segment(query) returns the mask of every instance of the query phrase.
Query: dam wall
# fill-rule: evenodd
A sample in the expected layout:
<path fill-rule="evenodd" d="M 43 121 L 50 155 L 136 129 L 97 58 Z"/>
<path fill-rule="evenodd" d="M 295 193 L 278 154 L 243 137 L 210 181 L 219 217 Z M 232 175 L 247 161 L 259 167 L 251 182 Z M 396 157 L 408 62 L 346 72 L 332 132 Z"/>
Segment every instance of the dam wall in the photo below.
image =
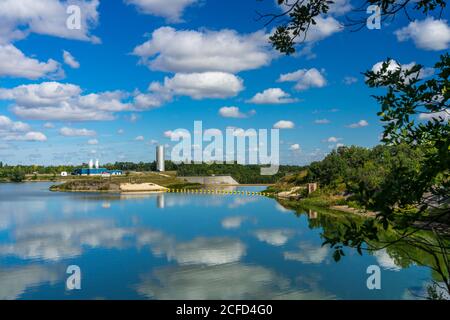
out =
<path fill-rule="evenodd" d="M 177 177 L 184 180 L 190 183 L 198 183 L 206 185 L 239 185 L 239 184 L 235 179 L 230 176 L 188 176 L 184 177 Z"/>

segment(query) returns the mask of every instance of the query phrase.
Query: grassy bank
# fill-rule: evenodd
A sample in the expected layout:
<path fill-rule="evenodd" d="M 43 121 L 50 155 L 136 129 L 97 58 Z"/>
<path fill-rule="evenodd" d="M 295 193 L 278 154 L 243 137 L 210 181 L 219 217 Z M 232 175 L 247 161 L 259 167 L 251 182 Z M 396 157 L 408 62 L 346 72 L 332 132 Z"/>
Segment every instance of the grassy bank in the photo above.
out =
<path fill-rule="evenodd" d="M 196 184 L 188 183 L 181 179 L 176 177 L 176 172 L 163 172 L 165 173 L 147 172 L 144 173 L 140 172 L 138 173 L 130 173 L 129 175 L 105 177 L 81 177 L 73 176 L 58 180 L 63 183 L 54 185 L 50 187 L 50 191 L 75 191 L 98 192 L 120 192 L 120 185 L 125 183 L 136 184 L 151 183 L 168 188 L 178 188 L 193 189 L 198 188 L 202 185 Z"/>

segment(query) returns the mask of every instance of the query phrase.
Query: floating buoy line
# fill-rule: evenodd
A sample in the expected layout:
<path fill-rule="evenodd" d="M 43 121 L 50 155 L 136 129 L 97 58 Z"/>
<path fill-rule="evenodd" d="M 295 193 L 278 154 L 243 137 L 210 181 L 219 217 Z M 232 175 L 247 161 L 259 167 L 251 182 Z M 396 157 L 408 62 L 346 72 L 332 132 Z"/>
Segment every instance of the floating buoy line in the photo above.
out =
<path fill-rule="evenodd" d="M 211 194 L 232 195 L 257 196 L 269 196 L 272 194 L 263 192 L 240 191 L 219 190 L 217 189 L 168 189 L 164 192 L 171 193 L 176 193 L 197 194 Z"/>

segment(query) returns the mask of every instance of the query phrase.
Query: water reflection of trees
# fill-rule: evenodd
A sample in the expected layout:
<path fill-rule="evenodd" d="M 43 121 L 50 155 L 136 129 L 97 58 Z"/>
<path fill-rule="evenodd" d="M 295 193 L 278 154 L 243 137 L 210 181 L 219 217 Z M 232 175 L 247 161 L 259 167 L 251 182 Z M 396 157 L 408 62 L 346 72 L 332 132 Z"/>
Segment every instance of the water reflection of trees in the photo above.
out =
<path fill-rule="evenodd" d="M 348 248 L 355 248 L 361 255 L 365 252 L 374 255 L 382 251 L 388 254 L 398 267 L 405 268 L 415 265 L 430 268 L 433 282 L 427 286 L 427 293 L 421 296 L 430 299 L 450 298 L 450 235 L 434 229 L 426 230 L 411 228 L 406 229 L 390 226 L 386 229 L 373 218 L 368 218 L 320 208 L 306 208 L 288 201 L 280 201 L 280 204 L 287 208 L 294 210 L 297 216 L 307 216 L 309 229 L 322 229 L 321 236 L 324 241 L 323 245 L 329 245 L 339 252 L 333 256 L 338 262 Z M 372 232 L 358 232 L 366 228 L 377 228 Z M 360 234 L 371 235 L 361 238 Z"/>

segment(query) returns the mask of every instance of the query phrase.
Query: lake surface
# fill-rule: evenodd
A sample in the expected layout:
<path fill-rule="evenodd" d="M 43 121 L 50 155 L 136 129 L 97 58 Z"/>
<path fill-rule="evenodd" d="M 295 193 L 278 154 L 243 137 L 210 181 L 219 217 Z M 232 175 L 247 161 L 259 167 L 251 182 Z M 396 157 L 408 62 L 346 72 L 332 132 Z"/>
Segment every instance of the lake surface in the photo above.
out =
<path fill-rule="evenodd" d="M 323 240 L 320 236 L 326 223 L 332 225 L 326 213 L 311 211 L 300 214 L 284 208 L 271 198 L 237 195 L 179 194 L 131 195 L 127 196 L 71 193 L 53 193 L 48 191 L 49 183 L 30 183 L 26 184 L 0 184 L 0 299 L 413 299 L 424 291 L 431 278 L 430 268 L 396 261 L 402 260 L 398 253 L 385 250 L 372 254 L 358 255 L 355 250 L 347 249 L 345 257 L 337 263 L 333 260 L 331 248 L 321 246 Z M 66 290 L 67 269 L 71 264 L 81 268 L 81 290 Z M 366 272 L 369 265 L 378 265 L 381 269 L 381 290 L 368 290 L 366 283 L 369 276 Z M 257 192 L 263 188 L 238 188 Z"/>

